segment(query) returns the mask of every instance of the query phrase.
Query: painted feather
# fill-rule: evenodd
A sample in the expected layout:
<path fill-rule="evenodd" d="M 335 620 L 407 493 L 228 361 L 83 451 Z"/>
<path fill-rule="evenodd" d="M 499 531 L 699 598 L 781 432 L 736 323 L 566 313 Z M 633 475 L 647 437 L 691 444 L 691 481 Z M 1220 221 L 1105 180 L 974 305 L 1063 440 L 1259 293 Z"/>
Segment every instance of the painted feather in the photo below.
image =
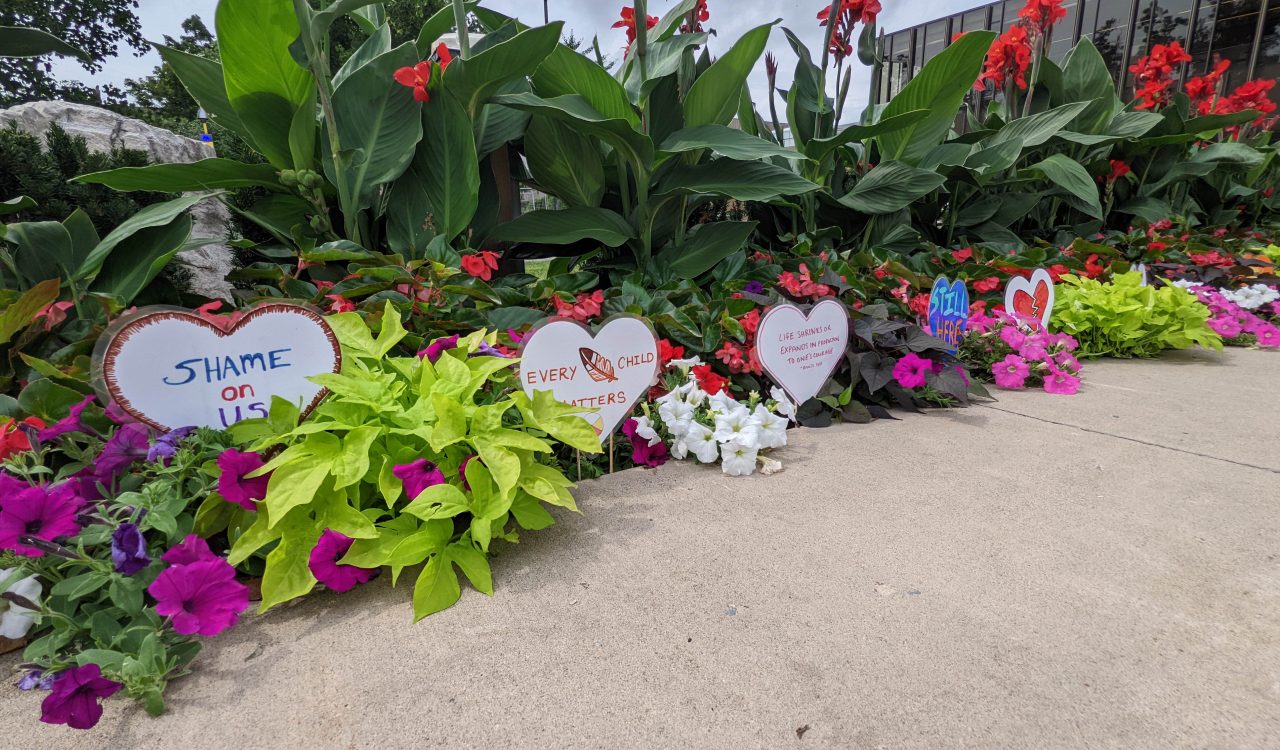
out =
<path fill-rule="evenodd" d="M 581 360 L 588 375 L 596 382 L 613 382 L 618 380 L 611 361 L 593 350 L 584 347 L 579 350 Z"/>

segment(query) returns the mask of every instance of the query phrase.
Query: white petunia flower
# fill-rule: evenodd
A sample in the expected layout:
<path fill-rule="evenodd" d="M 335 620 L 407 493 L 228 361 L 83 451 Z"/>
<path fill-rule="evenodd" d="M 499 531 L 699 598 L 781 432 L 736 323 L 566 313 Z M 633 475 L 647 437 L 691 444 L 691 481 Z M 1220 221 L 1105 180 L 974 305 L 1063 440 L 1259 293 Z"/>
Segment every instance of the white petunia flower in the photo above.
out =
<path fill-rule="evenodd" d="M 691 379 L 686 383 L 673 391 L 671 392 L 678 395 L 679 399 L 695 407 L 699 406 L 704 402 L 707 397 L 707 393 L 699 388 L 696 380 Z"/>
<path fill-rule="evenodd" d="M 735 399 L 725 390 L 708 398 L 707 407 L 713 414 L 722 414 L 729 413 L 739 408 L 743 408 L 739 402 Z"/>
<path fill-rule="evenodd" d="M 775 386 L 770 389 L 770 397 L 777 403 L 776 412 L 792 421 L 796 421 L 796 407 L 781 388 Z"/>
<path fill-rule="evenodd" d="M 695 406 L 684 401 L 675 399 L 659 403 L 658 414 L 673 434 L 677 434 L 674 428 L 675 423 L 684 422 L 692 418 Z"/>
<path fill-rule="evenodd" d="M 744 406 L 738 405 L 736 409 L 723 414 L 717 414 L 715 418 L 715 430 L 714 435 L 717 441 L 724 443 L 734 441 L 753 448 L 759 448 L 759 433 L 760 423 Z"/>
<path fill-rule="evenodd" d="M 768 457 L 760 456 L 758 459 L 761 465 L 760 471 L 764 475 L 768 476 L 782 471 L 783 467 L 781 461 Z"/>
<path fill-rule="evenodd" d="M 671 435 L 678 438 L 685 436 L 693 423 L 692 415 L 690 417 L 672 422 L 667 422 L 667 428 Z"/>
<path fill-rule="evenodd" d="M 670 452 L 672 457 L 678 460 L 686 460 L 688 453 L 688 446 L 683 438 L 678 438 L 670 445 Z"/>
<path fill-rule="evenodd" d="M 757 448 L 735 442 L 731 442 L 724 445 L 722 451 L 722 470 L 724 474 L 731 476 L 744 476 L 751 475 L 755 471 L 758 452 Z"/>
<path fill-rule="evenodd" d="M 674 359 L 669 361 L 669 366 L 684 367 L 688 367 L 690 368 L 702 365 L 703 361 L 697 356 L 681 359 Z"/>
<path fill-rule="evenodd" d="M 758 422 L 759 440 L 759 448 L 766 449 L 782 447 L 787 444 L 787 421 L 782 417 L 771 412 L 762 405 L 758 405 L 752 417 Z"/>
<path fill-rule="evenodd" d="M 1183 280 L 1172 281 L 1172 285 L 1184 289 L 1188 289 L 1204 285 L 1202 283 L 1184 279 Z"/>
<path fill-rule="evenodd" d="M 0 637 L 16 640 L 24 637 L 34 624 L 37 613 L 31 610 L 13 603 L 5 599 L 0 599 Z M 11 593 L 38 604 L 42 586 L 35 576 L 29 576 L 10 583 L 10 579 L 16 577 L 19 573 L 16 569 L 0 569 L 0 587 L 4 587 L 5 593 Z"/>
<path fill-rule="evenodd" d="M 635 416 L 636 425 L 636 434 L 641 437 L 647 440 L 649 446 L 655 445 L 662 440 L 654 428 L 650 419 L 645 416 Z"/>
<path fill-rule="evenodd" d="M 719 455 L 719 447 L 711 430 L 700 423 L 693 423 L 683 439 L 689 451 L 693 452 L 700 463 L 708 464 L 716 461 Z"/>

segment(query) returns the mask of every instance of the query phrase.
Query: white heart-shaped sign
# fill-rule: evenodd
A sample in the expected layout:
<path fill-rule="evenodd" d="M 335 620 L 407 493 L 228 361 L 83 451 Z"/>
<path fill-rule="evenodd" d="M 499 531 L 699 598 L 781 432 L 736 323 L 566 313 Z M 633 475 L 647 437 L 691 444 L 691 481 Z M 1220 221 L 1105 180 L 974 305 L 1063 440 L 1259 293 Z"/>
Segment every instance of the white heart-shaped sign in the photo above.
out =
<path fill-rule="evenodd" d="M 1047 330 L 1055 300 L 1054 284 L 1050 275 L 1045 269 L 1036 269 L 1029 279 L 1018 276 L 1011 277 L 1006 286 L 1005 301 L 1006 312 L 1034 328 L 1042 328 Z"/>
<path fill-rule="evenodd" d="M 305 417 L 328 392 L 306 378 L 341 371 L 342 355 L 337 339 L 321 315 L 309 309 L 282 303 L 269 303 L 252 309 L 236 322 L 224 327 L 189 311 L 172 308 L 146 308 L 117 321 L 99 341 L 95 354 L 95 378 L 102 398 L 114 400 L 127 414 L 161 431 L 193 426 L 223 429 L 243 419 L 266 417 L 275 395 L 299 406 Z"/>
<path fill-rule="evenodd" d="M 557 318 L 537 326 L 524 341 L 521 353 L 520 380 L 524 390 L 531 397 L 538 391 L 550 390 L 558 401 L 599 410 L 581 414 L 603 437 L 611 435 L 657 380 L 659 364 L 658 343 L 654 332 L 644 320 L 630 316 L 615 316 L 593 333 L 585 326 L 571 319 Z"/>
<path fill-rule="evenodd" d="M 777 305 L 768 309 L 760 321 L 756 338 L 757 353 L 764 370 L 800 405 L 817 396 L 846 353 L 849 335 L 849 319 L 844 305 L 832 298 L 816 303 L 807 316 L 799 307 L 792 304 Z"/>

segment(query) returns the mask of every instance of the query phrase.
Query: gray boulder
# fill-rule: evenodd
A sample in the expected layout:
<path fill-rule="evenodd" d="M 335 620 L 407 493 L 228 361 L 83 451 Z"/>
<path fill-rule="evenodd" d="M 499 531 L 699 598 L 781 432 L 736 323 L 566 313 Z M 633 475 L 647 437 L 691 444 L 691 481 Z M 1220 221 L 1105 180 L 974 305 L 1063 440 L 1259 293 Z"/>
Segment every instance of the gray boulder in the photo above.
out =
<path fill-rule="evenodd" d="M 125 148 L 147 152 L 152 163 L 188 163 L 215 156 L 214 149 L 209 145 L 107 110 L 87 105 L 57 101 L 40 101 L 0 110 L 0 128 L 14 122 L 19 129 L 40 137 L 54 124 L 61 126 L 68 134 L 83 137 L 92 152 L 108 152 L 115 148 Z M 227 238 L 231 217 L 225 205 L 215 198 L 198 203 L 192 210 L 193 239 L 214 240 L 218 242 L 180 253 L 179 258 L 192 270 L 191 291 L 209 297 L 231 299 L 231 286 L 225 279 L 234 266 L 234 252 L 222 242 Z"/>

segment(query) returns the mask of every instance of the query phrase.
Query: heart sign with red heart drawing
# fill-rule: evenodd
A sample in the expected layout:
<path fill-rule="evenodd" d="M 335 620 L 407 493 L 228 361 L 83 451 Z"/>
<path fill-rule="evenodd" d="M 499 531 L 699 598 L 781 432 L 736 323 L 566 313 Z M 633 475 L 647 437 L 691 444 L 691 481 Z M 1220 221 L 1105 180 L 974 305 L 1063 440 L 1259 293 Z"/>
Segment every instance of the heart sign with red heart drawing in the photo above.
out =
<path fill-rule="evenodd" d="M 612 434 L 657 380 L 659 364 L 657 337 L 647 322 L 637 317 L 621 315 L 611 318 L 594 332 L 582 324 L 570 319 L 556 318 L 540 324 L 525 338 L 520 355 L 519 378 L 524 391 L 532 398 L 536 391 L 550 391 L 558 401 L 589 409 L 581 414 L 603 438 Z"/>
<path fill-rule="evenodd" d="M 1050 320 L 1055 299 L 1054 284 L 1048 272 L 1043 269 L 1036 269 L 1029 280 L 1016 275 L 1007 284 L 1005 298 L 1006 311 L 1033 329 L 1047 329 Z"/>
<path fill-rule="evenodd" d="M 233 323 L 224 325 L 180 308 L 148 307 L 119 319 L 98 342 L 94 358 L 94 380 L 103 399 L 115 401 L 127 414 L 156 429 L 171 430 L 190 426 L 223 429 L 244 419 L 267 417 L 274 396 L 298 406 L 304 418 L 328 392 L 309 378 L 342 370 L 341 346 L 323 316 L 309 308 L 283 303 L 269 303 L 253 308 Z"/>

